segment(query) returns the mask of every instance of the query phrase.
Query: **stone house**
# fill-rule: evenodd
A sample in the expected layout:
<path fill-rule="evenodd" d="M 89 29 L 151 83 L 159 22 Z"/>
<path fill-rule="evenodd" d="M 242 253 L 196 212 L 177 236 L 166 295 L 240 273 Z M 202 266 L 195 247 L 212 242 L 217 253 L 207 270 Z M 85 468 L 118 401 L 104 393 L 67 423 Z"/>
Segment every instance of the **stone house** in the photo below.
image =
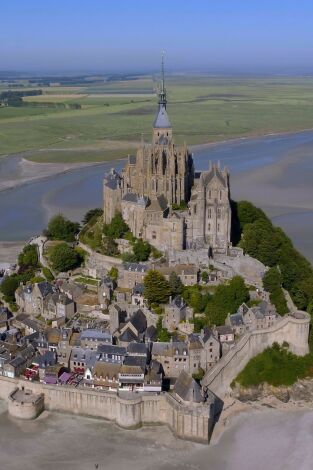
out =
<path fill-rule="evenodd" d="M 175 266 L 171 266 L 167 267 L 159 266 L 156 269 L 162 273 L 167 280 L 169 280 L 170 274 L 173 272 L 175 272 L 185 286 L 191 286 L 197 284 L 199 281 L 199 275 L 200 271 L 198 267 L 194 265 L 190 264 L 176 264 Z"/>
<path fill-rule="evenodd" d="M 126 348 L 120 346 L 107 344 L 103 344 L 99 346 L 98 347 L 96 353 L 96 360 L 99 362 L 107 362 L 111 363 L 122 364 L 127 354 Z"/>
<path fill-rule="evenodd" d="M 259 329 L 264 329 L 272 327 L 277 321 L 279 317 L 274 306 L 268 302 L 263 300 L 259 304 L 254 307 L 248 307 L 245 303 L 241 305 L 236 313 L 231 315 L 228 315 L 225 321 L 225 325 L 230 326 L 236 335 L 240 335 L 247 331 L 253 331 Z"/>
<path fill-rule="evenodd" d="M 104 390 L 117 392 L 118 388 L 119 378 L 119 374 L 121 370 L 122 365 L 118 363 L 110 363 L 100 361 L 102 362 L 96 362 L 93 369 L 92 374 L 92 381 L 93 387 Z"/>
<path fill-rule="evenodd" d="M 77 373 L 84 374 L 87 369 L 92 370 L 94 365 L 96 361 L 96 352 L 89 349 L 84 349 L 80 347 L 73 347 L 71 351 L 70 360 L 70 371 Z"/>
<path fill-rule="evenodd" d="M 121 324 L 125 323 L 126 322 L 127 314 L 126 310 L 116 303 L 109 305 L 109 314 L 110 320 L 109 325 L 110 333 L 113 334 L 120 328 Z"/>
<path fill-rule="evenodd" d="M 35 316 L 43 314 L 44 308 L 44 301 L 47 296 L 54 293 L 55 289 L 53 285 L 46 281 L 38 283 L 19 286 L 15 293 L 16 302 L 22 312 Z"/>
<path fill-rule="evenodd" d="M 222 348 L 224 343 L 228 344 L 232 344 L 234 341 L 235 340 L 234 333 L 231 327 L 230 327 L 226 325 L 224 326 L 219 326 L 215 327 L 215 331 L 214 331 L 218 338 L 222 346 Z"/>
<path fill-rule="evenodd" d="M 140 283 L 138 284 L 137 284 L 133 287 L 131 295 L 131 301 L 132 305 L 140 306 L 144 306 L 144 285 Z"/>
<path fill-rule="evenodd" d="M 152 348 L 151 355 L 152 359 L 157 361 L 163 366 L 164 374 L 168 377 L 178 377 L 182 369 L 189 373 L 189 351 L 188 344 L 184 342 L 154 342 Z"/>
<path fill-rule="evenodd" d="M 16 327 L 23 331 L 25 335 L 34 334 L 32 333 L 38 332 L 42 329 L 42 325 L 37 321 L 32 318 L 31 317 L 31 316 L 25 313 L 20 313 L 14 317 L 13 322 Z"/>
<path fill-rule="evenodd" d="M 147 328 L 147 320 L 145 315 L 141 310 L 137 310 L 130 318 L 120 329 L 116 336 L 119 345 L 127 347 L 129 343 L 134 342 L 143 342 L 145 337 L 145 333 Z"/>
<path fill-rule="evenodd" d="M 173 331 L 179 327 L 179 322 L 187 322 L 193 318 L 193 311 L 187 305 L 181 296 L 177 296 L 171 300 L 169 304 L 165 306 L 165 313 L 163 319 L 163 327 L 170 331 Z"/>
<path fill-rule="evenodd" d="M 58 362 L 64 366 L 69 367 L 69 363 L 71 352 L 73 347 L 79 345 L 79 337 L 80 333 L 76 332 L 71 328 L 63 328 L 60 337 L 57 349 Z"/>
<path fill-rule="evenodd" d="M 75 305 L 72 299 L 71 299 L 64 293 L 56 291 L 56 292 L 48 294 L 45 298 L 43 302 L 43 310 L 42 315 L 46 320 L 50 320 L 63 318 L 66 319 L 70 319 L 74 316 L 75 312 Z"/>
<path fill-rule="evenodd" d="M 190 366 L 189 371 L 191 375 L 198 372 L 200 368 L 205 371 L 206 371 L 218 362 L 220 358 L 221 354 L 221 345 L 218 339 L 214 335 L 210 329 L 206 328 L 199 333 L 194 333 L 189 335 L 188 339 L 190 362 Z"/>
<path fill-rule="evenodd" d="M 47 351 L 42 355 L 37 356 L 32 360 L 32 364 L 34 364 L 38 366 L 39 378 L 41 381 L 44 379 L 46 370 L 49 367 L 54 366 L 57 362 L 57 354 L 53 351 Z"/>
<path fill-rule="evenodd" d="M 192 377 L 192 376 L 185 371 L 182 371 L 176 381 L 173 390 L 173 394 L 178 401 L 186 404 L 187 405 L 194 404 L 192 405 L 199 404 L 203 404 L 205 400 L 204 396 L 203 396 L 201 387 Z"/>
<path fill-rule="evenodd" d="M 123 263 L 122 267 L 119 269 L 119 273 L 118 286 L 120 287 L 133 289 L 137 284 L 142 284 L 145 276 L 149 268 L 147 265 L 140 263 Z"/>
<path fill-rule="evenodd" d="M 107 303 L 112 301 L 114 289 L 114 284 L 112 280 L 108 277 L 104 277 L 101 281 L 100 285 L 98 287 L 98 298 L 99 304 L 101 308 L 107 308 Z"/>
<path fill-rule="evenodd" d="M 138 356 L 126 356 L 126 357 L 119 373 L 119 391 L 131 391 L 144 392 L 144 380 L 146 369 L 146 357 Z"/>
<path fill-rule="evenodd" d="M 112 337 L 111 333 L 107 330 L 87 329 L 81 333 L 79 338 L 80 346 L 85 349 L 97 350 L 98 346 L 102 345 L 103 344 L 112 344 Z"/>

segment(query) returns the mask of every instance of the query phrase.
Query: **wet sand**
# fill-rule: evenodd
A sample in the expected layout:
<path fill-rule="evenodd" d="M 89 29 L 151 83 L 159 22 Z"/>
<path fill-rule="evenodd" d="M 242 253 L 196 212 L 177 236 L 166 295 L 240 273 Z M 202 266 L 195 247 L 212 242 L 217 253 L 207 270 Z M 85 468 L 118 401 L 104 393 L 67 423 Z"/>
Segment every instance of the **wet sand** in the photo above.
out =
<path fill-rule="evenodd" d="M 6 470 L 53 470 L 57 468 L 61 470 L 91 470 L 95 468 L 109 470 L 265 470 L 308 470 L 312 469 L 313 453 L 312 441 L 313 435 L 313 411 L 297 411 L 285 412 L 274 410 L 256 411 L 242 414 L 236 417 L 217 443 L 209 446 L 192 443 L 176 439 L 165 426 L 151 426 L 132 431 L 123 430 L 112 424 L 98 420 L 63 414 L 45 412 L 35 421 L 23 422 L 8 416 L 4 402 L 0 402 L 0 467 Z"/>

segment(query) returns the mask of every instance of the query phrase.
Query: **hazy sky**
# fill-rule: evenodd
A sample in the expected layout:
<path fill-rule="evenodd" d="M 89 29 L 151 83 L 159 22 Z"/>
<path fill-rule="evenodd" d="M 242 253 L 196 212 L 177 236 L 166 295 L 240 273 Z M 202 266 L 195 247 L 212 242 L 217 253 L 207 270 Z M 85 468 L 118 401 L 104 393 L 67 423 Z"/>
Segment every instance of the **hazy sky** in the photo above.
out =
<path fill-rule="evenodd" d="M 313 69 L 313 0 L 109 0 L 2 0 L 0 14 L 0 70 L 61 71 L 133 71 L 154 70 L 158 68 L 161 50 L 165 48 L 167 66 L 169 70 L 238 71 L 251 72 L 274 71 L 280 73 Z"/>

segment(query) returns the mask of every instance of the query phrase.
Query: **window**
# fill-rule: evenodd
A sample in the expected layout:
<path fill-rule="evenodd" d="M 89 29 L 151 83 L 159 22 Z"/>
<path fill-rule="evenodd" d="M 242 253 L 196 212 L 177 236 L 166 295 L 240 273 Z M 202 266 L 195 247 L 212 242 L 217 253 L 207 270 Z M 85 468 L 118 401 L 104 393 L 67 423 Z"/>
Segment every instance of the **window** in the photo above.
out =
<path fill-rule="evenodd" d="M 194 205 L 194 214 L 198 213 L 197 212 L 197 205 Z"/>
<path fill-rule="evenodd" d="M 219 233 L 220 229 L 220 224 L 218 222 L 217 226 L 217 230 Z"/>
<path fill-rule="evenodd" d="M 222 192 L 220 189 L 219 194 L 219 198 L 221 201 L 222 197 Z"/>
<path fill-rule="evenodd" d="M 212 196 L 212 192 L 210 189 L 209 191 L 209 198 L 210 200 Z"/>
<path fill-rule="evenodd" d="M 208 231 L 212 230 L 211 229 L 211 224 L 209 222 L 208 227 Z"/>
<path fill-rule="evenodd" d="M 220 219 L 221 217 L 221 209 L 219 209 L 221 208 L 217 209 L 217 218 Z"/>
<path fill-rule="evenodd" d="M 210 207 L 208 210 L 208 218 L 210 219 L 212 216 L 212 210 Z"/>
<path fill-rule="evenodd" d="M 158 238 L 156 237 L 156 233 L 154 230 L 152 233 L 152 239 L 156 240 L 154 239 Z"/>

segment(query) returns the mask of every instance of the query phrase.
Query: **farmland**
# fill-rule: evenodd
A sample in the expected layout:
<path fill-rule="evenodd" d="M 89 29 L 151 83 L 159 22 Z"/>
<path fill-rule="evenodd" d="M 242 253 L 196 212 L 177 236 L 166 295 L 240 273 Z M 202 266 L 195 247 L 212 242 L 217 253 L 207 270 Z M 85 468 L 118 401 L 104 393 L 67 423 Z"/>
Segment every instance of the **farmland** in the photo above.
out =
<path fill-rule="evenodd" d="M 77 84 L 41 86 L 36 83 L 32 87 L 28 81 L 14 83 L 12 90 L 27 90 L 41 88 L 42 95 L 24 97 L 25 107 L 0 107 L 0 156 L 30 150 L 37 151 L 30 157 L 33 161 L 50 162 L 72 162 L 109 160 L 122 157 L 134 150 L 142 138 L 150 140 L 151 128 L 156 110 L 156 79 L 148 76 L 131 79 L 86 81 Z M 266 78 L 231 78 L 207 76 L 169 76 L 166 82 L 168 93 L 168 110 L 177 143 L 185 141 L 191 145 L 239 137 L 301 130 L 313 127 L 313 78 L 272 77 Z M 0 92 L 9 89 L 7 82 L 0 82 Z M 69 109 L 72 104 L 80 105 L 80 109 Z M 64 107 L 53 107 L 62 102 Z"/>

